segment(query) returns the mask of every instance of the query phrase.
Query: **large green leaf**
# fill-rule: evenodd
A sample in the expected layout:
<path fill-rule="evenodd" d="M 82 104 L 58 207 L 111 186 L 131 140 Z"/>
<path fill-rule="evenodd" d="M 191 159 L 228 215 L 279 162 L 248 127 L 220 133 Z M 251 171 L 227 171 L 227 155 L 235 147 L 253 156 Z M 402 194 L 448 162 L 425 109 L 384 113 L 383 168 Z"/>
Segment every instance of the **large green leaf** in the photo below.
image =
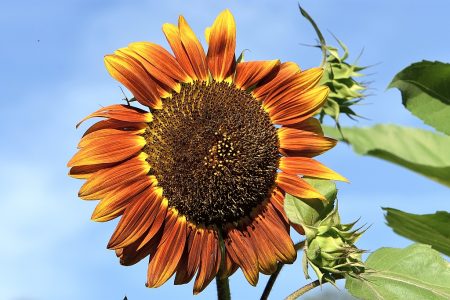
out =
<path fill-rule="evenodd" d="M 337 129 L 328 127 L 324 128 L 326 134 L 338 139 L 343 140 L 352 145 L 354 151 L 360 154 L 374 156 L 389 161 L 407 168 L 450 187 L 450 137 L 442 134 L 435 133 L 420 129 L 410 128 L 394 125 L 377 125 L 373 127 L 362 128 L 352 127 L 342 128 L 344 140 Z"/>
<path fill-rule="evenodd" d="M 427 124 L 438 130 L 450 135 L 450 64 L 439 62 L 422 61 L 422 62 L 412 64 L 397 74 L 390 83 L 389 88 L 396 87 L 401 91 L 402 97 L 402 101 L 405 107 Z"/>
<path fill-rule="evenodd" d="M 286 214 L 291 221 L 297 224 L 310 225 L 314 225 L 322 216 L 326 216 L 333 208 L 334 201 L 337 194 L 336 186 L 334 182 L 329 180 L 325 180 L 308 178 L 304 178 L 305 180 L 323 195 L 324 195 L 328 202 L 327 203 L 318 199 L 300 199 L 288 194 L 285 196 L 284 206 Z"/>
<path fill-rule="evenodd" d="M 415 241 L 430 245 L 435 249 L 449 256 L 450 256 L 450 213 L 443 211 L 439 211 L 434 214 L 419 215 L 407 213 L 393 208 L 382 208 L 387 212 L 386 217 L 389 226 L 398 234 Z"/>
<path fill-rule="evenodd" d="M 366 262 L 368 270 L 364 273 L 360 274 L 361 279 L 351 277 L 347 276 L 345 286 L 353 296 L 363 299 L 426 299 L 428 300 L 439 299 L 445 300 L 450 299 L 450 266 L 448 262 L 443 259 L 439 253 L 427 245 L 415 244 L 403 249 L 393 248 L 380 248 L 369 256 Z"/>

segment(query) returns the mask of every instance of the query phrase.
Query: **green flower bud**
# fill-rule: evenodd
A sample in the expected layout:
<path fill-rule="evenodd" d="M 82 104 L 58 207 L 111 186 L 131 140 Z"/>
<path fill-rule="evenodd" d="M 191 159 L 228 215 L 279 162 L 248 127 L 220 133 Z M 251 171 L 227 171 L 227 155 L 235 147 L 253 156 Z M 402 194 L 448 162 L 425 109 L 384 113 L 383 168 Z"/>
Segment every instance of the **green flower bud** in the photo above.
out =
<path fill-rule="evenodd" d="M 361 259 L 361 255 L 364 251 L 357 248 L 354 244 L 364 231 L 360 232 L 352 229 L 356 222 L 348 224 L 341 224 L 339 215 L 336 206 L 327 216 L 313 226 L 304 226 L 306 235 L 306 246 L 304 252 L 303 268 L 308 279 L 307 269 L 308 265 L 312 267 L 321 282 L 325 280 L 330 282 L 334 282 L 336 276 L 342 276 L 347 274 L 351 276 L 355 276 L 364 271 L 364 266 Z"/>
<path fill-rule="evenodd" d="M 326 45 L 325 47 L 327 55 L 324 67 L 325 70 L 324 75 L 320 83 L 329 87 L 330 91 L 328 98 L 320 113 L 321 120 L 326 115 L 328 115 L 334 119 L 338 124 L 340 114 L 344 114 L 353 119 L 354 117 L 358 116 L 351 107 L 359 102 L 365 97 L 364 92 L 366 90 L 366 86 L 361 82 L 355 79 L 364 75 L 359 72 L 367 67 L 358 66 L 356 61 L 354 64 L 349 64 L 347 61 L 349 55 L 347 46 L 337 39 L 336 39 L 344 53 L 341 57 L 339 54 L 337 48 Z"/>

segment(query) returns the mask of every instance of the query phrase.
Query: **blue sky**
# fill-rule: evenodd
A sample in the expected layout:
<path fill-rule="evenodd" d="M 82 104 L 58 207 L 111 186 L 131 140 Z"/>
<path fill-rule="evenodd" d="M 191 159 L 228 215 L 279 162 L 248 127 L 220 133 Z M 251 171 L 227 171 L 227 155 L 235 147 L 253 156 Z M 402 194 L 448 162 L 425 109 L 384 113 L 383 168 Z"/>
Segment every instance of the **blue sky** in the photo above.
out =
<path fill-rule="evenodd" d="M 113 252 L 105 248 L 116 222 L 96 223 L 89 220 L 96 203 L 77 200 L 77 192 L 82 183 L 67 176 L 66 163 L 74 153 L 83 129 L 75 131 L 75 124 L 86 115 L 104 105 L 120 102 L 122 97 L 118 85 L 104 70 L 103 56 L 133 41 L 148 40 L 168 46 L 160 29 L 164 22 L 176 22 L 178 15 L 183 14 L 202 39 L 204 28 L 210 25 L 221 10 L 229 8 L 235 16 L 238 31 L 237 50 L 250 49 L 246 56 L 248 60 L 279 58 L 283 61 L 294 61 L 304 68 L 318 65 L 321 59 L 319 50 L 299 45 L 315 43 L 314 31 L 299 14 L 296 1 L 209 1 L 205 0 L 169 1 L 19 1 L 3 1 L 0 5 L 1 72 L 0 77 L 2 101 L 0 124 L 1 139 L 0 156 L 0 231 L 3 240 L 0 249 L 0 294 L 2 299 L 122 299 L 126 293 L 129 300 L 191 297 L 192 284 L 174 287 L 171 280 L 159 289 L 144 288 L 147 264 L 145 260 L 132 267 L 120 267 Z M 354 59 L 364 47 L 361 65 L 379 64 L 369 69 L 372 95 L 356 111 L 370 120 L 350 121 L 344 119 L 344 124 L 363 126 L 384 122 L 426 128 L 422 123 L 403 108 L 398 90 L 384 90 L 394 75 L 410 63 L 424 59 L 450 62 L 450 41 L 447 37 L 450 23 L 447 12 L 450 8 L 449 1 L 359 1 L 305 0 L 300 2 L 309 11 L 324 32 L 331 31 L 349 46 Z M 358 244 L 361 248 L 373 250 L 382 246 L 403 247 L 411 242 L 397 236 L 385 225 L 380 207 L 389 206 L 416 213 L 427 213 L 450 209 L 448 189 L 401 168 L 373 158 L 356 156 L 346 145 L 340 145 L 319 159 L 350 179 L 352 184 L 339 184 L 340 211 L 344 222 L 359 218 L 372 226 Z M 305 283 L 298 261 L 284 270 L 273 291 L 273 299 L 281 298 Z M 268 277 L 261 276 L 258 287 L 254 288 L 247 284 L 241 272 L 237 272 L 231 279 L 232 292 L 238 298 L 258 299 Z M 215 287 L 214 282 L 195 300 L 215 298 Z"/>

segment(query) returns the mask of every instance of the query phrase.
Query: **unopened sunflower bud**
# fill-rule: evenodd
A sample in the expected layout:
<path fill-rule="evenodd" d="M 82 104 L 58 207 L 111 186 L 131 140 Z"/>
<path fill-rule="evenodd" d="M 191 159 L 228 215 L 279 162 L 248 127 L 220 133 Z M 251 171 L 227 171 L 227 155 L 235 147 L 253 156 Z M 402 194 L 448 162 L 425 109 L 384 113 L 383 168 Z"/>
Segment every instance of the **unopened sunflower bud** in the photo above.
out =
<path fill-rule="evenodd" d="M 303 262 L 306 277 L 309 278 L 307 271 L 308 264 L 312 267 L 321 282 L 326 281 L 333 283 L 337 276 L 341 276 L 345 275 L 356 276 L 364 271 L 364 266 L 361 260 L 361 255 L 364 251 L 357 248 L 354 244 L 364 231 L 352 230 L 356 222 L 349 224 L 341 224 L 339 215 L 337 211 L 337 206 L 325 218 L 313 226 L 305 226 L 306 240 L 305 254 Z"/>
<path fill-rule="evenodd" d="M 338 48 L 326 45 L 325 47 L 327 55 L 326 62 L 324 66 L 325 71 L 320 83 L 320 84 L 328 86 L 330 90 L 327 101 L 322 108 L 320 115 L 322 119 L 325 115 L 329 115 L 338 123 L 340 114 L 344 114 L 353 119 L 354 117 L 358 116 L 351 107 L 361 101 L 365 96 L 364 92 L 367 88 L 364 83 L 356 80 L 357 77 L 365 76 L 359 72 L 363 70 L 367 67 L 358 66 L 356 61 L 354 64 L 350 64 L 346 61 L 349 55 L 348 48 L 342 42 L 336 39 L 340 46 L 344 52 L 343 56 L 339 56 Z"/>

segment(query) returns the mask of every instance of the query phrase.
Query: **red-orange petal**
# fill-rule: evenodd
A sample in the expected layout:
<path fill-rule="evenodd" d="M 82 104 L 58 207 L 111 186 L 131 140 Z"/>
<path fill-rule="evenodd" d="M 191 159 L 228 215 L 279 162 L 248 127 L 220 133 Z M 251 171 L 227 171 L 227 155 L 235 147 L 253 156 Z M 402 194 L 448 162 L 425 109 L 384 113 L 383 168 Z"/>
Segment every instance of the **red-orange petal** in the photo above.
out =
<path fill-rule="evenodd" d="M 152 114 L 141 109 L 129 106 L 123 105 L 112 105 L 103 107 L 93 113 L 89 115 L 79 122 L 76 126 L 78 128 L 81 123 L 88 119 L 95 117 L 100 117 L 129 122 L 148 123 L 152 121 Z"/>
<path fill-rule="evenodd" d="M 120 139 L 123 137 L 127 138 L 130 135 L 134 135 L 141 134 L 145 132 L 145 128 L 134 130 L 130 130 L 124 131 L 122 130 L 112 129 L 106 128 L 108 129 L 103 129 L 95 131 L 87 135 L 83 136 L 79 143 L 78 144 L 78 148 L 83 148 L 89 146 L 89 144 L 95 143 L 105 139 Z"/>
<path fill-rule="evenodd" d="M 310 157 L 313 156 L 318 155 L 332 148 L 336 145 L 337 141 L 331 138 L 326 137 L 307 131 L 298 130 L 293 128 L 283 126 L 278 129 L 278 136 L 280 144 L 280 152 L 289 156 L 306 156 Z"/>
<path fill-rule="evenodd" d="M 249 237 L 254 248 L 258 258 L 259 270 L 264 274 L 269 275 L 275 272 L 277 268 L 277 259 L 273 245 L 270 242 L 265 233 L 265 232 L 260 224 L 261 222 L 260 216 L 257 216 L 248 227 Z"/>
<path fill-rule="evenodd" d="M 194 80 L 198 79 L 193 67 L 185 50 L 182 42 L 180 36 L 180 32 L 177 26 L 167 23 L 163 25 L 162 29 L 171 48 L 179 64 L 187 75 Z"/>
<path fill-rule="evenodd" d="M 128 184 L 146 176 L 150 169 L 150 165 L 145 161 L 146 155 L 142 154 L 137 157 L 134 157 L 114 167 L 98 171 L 89 178 L 80 189 L 79 196 L 83 199 L 99 199 L 104 197 L 108 193 L 119 187 L 124 186 L 124 188 Z"/>
<path fill-rule="evenodd" d="M 150 242 L 154 240 L 160 230 L 161 229 L 166 217 L 168 208 L 168 202 L 167 198 L 164 197 L 160 203 L 160 205 L 158 209 L 157 210 L 158 212 L 152 224 L 152 225 L 139 245 L 137 249 L 139 250 L 140 249 L 144 247 Z"/>
<path fill-rule="evenodd" d="M 105 222 L 113 219 L 121 215 L 127 206 L 134 199 L 133 197 L 137 195 L 147 188 L 151 186 L 154 182 L 151 178 L 146 176 L 142 176 L 142 177 L 126 186 L 127 187 L 121 186 L 106 194 L 104 198 L 98 203 L 92 215 L 91 220 L 98 222 Z"/>
<path fill-rule="evenodd" d="M 284 194 L 280 189 L 276 188 L 273 191 L 269 201 L 276 210 L 286 225 L 289 221 L 285 212 L 284 207 L 284 199 L 285 195 Z"/>
<path fill-rule="evenodd" d="M 201 260 L 199 268 L 196 279 L 194 283 L 194 294 L 200 293 L 214 278 L 218 272 L 221 262 L 221 251 L 219 245 L 219 240 L 218 235 L 216 231 L 212 229 L 205 229 L 205 236 L 201 253 Z"/>
<path fill-rule="evenodd" d="M 222 81 L 233 72 L 236 43 L 236 25 L 233 16 L 228 9 L 219 14 L 212 26 L 209 35 L 209 45 L 208 52 L 206 57 L 209 69 L 213 78 L 217 81 Z"/>
<path fill-rule="evenodd" d="M 224 264 L 222 269 L 220 269 L 219 276 L 222 278 L 226 278 L 230 276 L 236 272 L 239 267 L 232 259 L 229 252 L 227 251 L 225 251 L 225 257 Z"/>
<path fill-rule="evenodd" d="M 122 248 L 129 245 L 139 239 L 151 226 L 157 214 L 158 214 L 162 196 L 162 189 L 159 187 L 152 187 L 145 190 L 141 193 L 137 195 L 131 200 L 117 226 L 108 244 L 108 249 L 113 249 Z"/>
<path fill-rule="evenodd" d="M 144 68 L 135 61 L 131 59 L 116 55 L 107 55 L 104 59 L 106 67 L 111 76 L 127 87 L 139 102 L 144 105 L 156 109 L 162 109 L 162 103 L 157 88 L 157 86 L 144 69 Z"/>
<path fill-rule="evenodd" d="M 205 52 L 200 42 L 191 28 L 183 16 L 179 16 L 178 23 L 179 35 L 187 55 L 191 63 L 196 76 L 200 80 L 207 81 L 209 76 L 208 71 Z"/>
<path fill-rule="evenodd" d="M 113 163 L 109 163 L 107 164 L 100 164 L 92 165 L 78 166 L 72 167 L 69 171 L 69 176 L 79 179 L 88 179 L 91 175 L 100 170 L 112 167 L 113 166 L 117 164 Z"/>
<path fill-rule="evenodd" d="M 163 231 L 162 238 L 157 248 L 155 255 L 150 256 L 150 260 L 148 268 L 147 281 L 147 287 L 158 287 L 165 283 L 174 273 L 182 255 L 186 242 L 186 234 L 187 230 L 186 225 L 186 218 L 183 216 L 179 216 L 177 212 L 173 210 L 170 210 L 167 215 Z"/>
<path fill-rule="evenodd" d="M 323 72 L 323 68 L 315 68 L 294 74 L 285 84 L 276 88 L 271 91 L 264 100 L 264 104 L 263 105 L 266 110 L 271 110 L 273 106 L 282 105 L 287 99 L 298 98 L 309 90 L 313 88 L 320 80 L 322 76 Z"/>
<path fill-rule="evenodd" d="M 287 263 L 292 263 L 295 261 L 297 253 L 295 249 L 291 238 L 289 234 L 289 227 L 285 225 L 284 220 L 281 219 L 273 207 L 269 202 L 267 205 L 267 210 L 261 216 L 261 220 L 260 225 L 265 234 L 267 238 L 271 243 L 274 247 L 277 258 L 280 262 Z"/>
<path fill-rule="evenodd" d="M 178 267 L 174 283 L 175 285 L 188 283 L 193 277 L 198 269 L 199 268 L 201 255 L 200 254 L 204 245 L 203 241 L 204 233 L 204 229 L 200 227 L 201 228 L 197 228 L 193 225 L 189 225 L 188 228 L 187 240 L 183 256 Z"/>
<path fill-rule="evenodd" d="M 307 131 L 320 135 L 324 135 L 322 127 L 320 121 L 317 119 L 312 117 L 298 123 L 291 124 L 284 126 L 290 128 L 297 129 L 303 131 Z"/>
<path fill-rule="evenodd" d="M 153 43 L 145 42 L 137 42 L 129 44 L 129 47 L 144 58 L 161 72 L 165 73 L 168 76 L 179 82 L 190 82 L 193 80 L 189 76 L 183 69 L 175 58 L 165 49 L 161 46 Z"/>
<path fill-rule="evenodd" d="M 161 238 L 162 234 L 162 230 L 159 230 L 155 238 L 150 243 L 146 243 L 144 247 L 139 248 L 139 245 L 142 243 L 143 237 L 142 237 L 133 243 L 123 248 L 115 249 L 116 254 L 120 259 L 120 264 L 125 266 L 129 266 L 135 264 L 144 258 L 150 255 L 154 255 L 158 246 L 158 242 Z"/>
<path fill-rule="evenodd" d="M 297 175 L 301 174 L 302 175 L 319 178 L 344 181 L 349 181 L 344 177 L 315 160 L 311 158 L 307 157 L 281 157 L 279 163 L 279 169 L 288 174 Z"/>
<path fill-rule="evenodd" d="M 255 89 L 252 93 L 255 98 L 262 100 L 270 94 L 275 96 L 290 86 L 295 79 L 296 78 L 296 74 L 300 73 L 300 68 L 296 63 L 290 62 L 285 62 L 280 65 L 280 69 L 276 76 L 260 83 Z"/>
<path fill-rule="evenodd" d="M 107 120 L 102 120 L 97 122 L 88 128 L 84 134 L 83 133 L 83 137 L 89 134 L 99 130 L 108 129 L 114 129 L 124 131 L 134 131 L 147 128 L 148 125 L 145 123 L 130 122 L 117 120 L 113 119 L 105 119 Z"/>
<path fill-rule="evenodd" d="M 326 85 L 305 91 L 296 91 L 292 94 L 287 95 L 278 101 L 272 102 L 270 107 L 266 105 L 266 102 L 263 103 L 263 107 L 268 113 L 273 123 L 282 125 L 295 124 L 313 116 L 317 111 L 326 101 L 329 89 Z"/>
<path fill-rule="evenodd" d="M 237 64 L 236 69 L 236 73 L 234 81 L 235 85 L 239 88 L 244 90 L 254 86 L 267 77 L 268 75 L 273 74 L 278 71 L 280 64 L 280 60 L 272 60 L 270 61 L 260 61 L 242 62 Z"/>
<path fill-rule="evenodd" d="M 179 83 L 156 67 L 139 54 L 130 48 L 122 48 L 114 52 L 116 55 L 132 59 L 139 63 L 145 70 L 150 75 L 150 79 L 155 86 L 156 84 L 159 97 L 164 98 L 170 97 L 173 91 L 180 92 L 180 87 Z"/>
<path fill-rule="evenodd" d="M 68 167 L 97 164 L 114 163 L 124 160 L 136 154 L 143 148 L 146 143 L 145 139 L 142 136 L 125 133 L 116 138 L 104 138 L 91 141 L 88 145 L 77 152 L 67 164 Z"/>
<path fill-rule="evenodd" d="M 258 261 L 257 256 L 249 239 L 245 236 L 243 232 L 235 228 L 231 228 L 228 232 L 225 242 L 226 251 L 229 253 L 230 257 L 242 270 L 247 280 L 250 284 L 254 286 L 257 284 L 259 276 L 258 267 Z"/>
<path fill-rule="evenodd" d="M 279 188 L 283 189 L 287 193 L 299 198 L 316 199 L 326 200 L 324 196 L 321 194 L 314 188 L 302 179 L 295 175 L 288 174 L 281 172 L 277 174 L 276 182 Z"/>

